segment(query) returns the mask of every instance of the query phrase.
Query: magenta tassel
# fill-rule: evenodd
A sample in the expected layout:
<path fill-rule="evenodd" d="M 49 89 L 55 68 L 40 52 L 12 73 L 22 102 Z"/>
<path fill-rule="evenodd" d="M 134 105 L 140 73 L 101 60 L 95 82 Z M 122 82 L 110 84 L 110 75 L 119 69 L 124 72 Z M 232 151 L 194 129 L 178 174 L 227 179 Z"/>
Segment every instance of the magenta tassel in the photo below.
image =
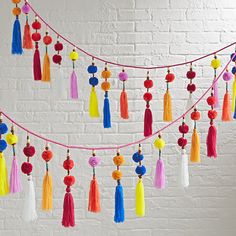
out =
<path fill-rule="evenodd" d="M 218 83 L 219 82 L 216 82 L 213 87 L 214 92 L 214 96 L 216 100 L 216 102 L 214 106 L 215 108 L 219 108 L 220 107 L 219 100 L 218 84 Z"/>
<path fill-rule="evenodd" d="M 206 145 L 207 143 L 207 156 L 212 158 L 216 158 L 217 156 L 216 144 L 217 132 L 216 127 L 213 125 L 212 124 L 209 128 L 207 138 Z"/>
<path fill-rule="evenodd" d="M 154 186 L 157 188 L 161 189 L 165 188 L 165 170 L 164 161 L 162 159 L 158 159 L 156 165 L 156 171 L 154 181 Z"/>
<path fill-rule="evenodd" d="M 10 178 L 10 192 L 12 193 L 16 193 L 21 192 L 22 188 L 19 174 L 19 169 L 18 162 L 15 156 L 14 155 L 12 162 Z"/>
<path fill-rule="evenodd" d="M 144 119 L 144 136 L 147 137 L 151 135 L 152 133 L 152 122 L 153 124 L 152 112 L 150 108 L 148 106 L 145 110 Z"/>
<path fill-rule="evenodd" d="M 71 85 L 70 89 L 71 87 L 70 93 L 71 91 L 71 98 L 74 99 L 78 99 L 78 94 L 77 81 L 77 77 L 75 71 L 73 71 L 71 75 L 71 80 L 70 84 L 71 82 L 70 87 Z"/>

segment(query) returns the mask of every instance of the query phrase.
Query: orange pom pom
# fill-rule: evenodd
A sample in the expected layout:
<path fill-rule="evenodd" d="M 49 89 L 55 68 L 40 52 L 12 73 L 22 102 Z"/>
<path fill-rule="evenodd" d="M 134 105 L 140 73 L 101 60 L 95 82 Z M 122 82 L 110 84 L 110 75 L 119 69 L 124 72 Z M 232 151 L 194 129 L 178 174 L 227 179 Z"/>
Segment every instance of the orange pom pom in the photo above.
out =
<path fill-rule="evenodd" d="M 124 156 L 120 155 L 118 155 L 114 157 L 113 160 L 114 164 L 118 166 L 120 166 L 124 164 Z"/>
<path fill-rule="evenodd" d="M 108 91 L 110 88 L 110 83 L 107 81 L 106 81 L 101 84 L 101 88 L 105 91 Z"/>
<path fill-rule="evenodd" d="M 20 0 L 12 0 L 12 3 L 14 4 L 18 4 L 22 1 Z"/>
<path fill-rule="evenodd" d="M 14 7 L 12 11 L 13 15 L 18 16 L 21 14 L 21 9 L 19 7 L 15 7 L 15 9 Z"/>
<path fill-rule="evenodd" d="M 108 70 L 106 70 L 102 71 L 102 75 L 101 73 L 102 78 L 106 79 L 110 78 L 111 74 L 112 73 Z"/>
<path fill-rule="evenodd" d="M 120 180 L 122 177 L 122 172 L 118 170 L 116 170 L 112 172 L 112 176 L 114 180 Z"/>

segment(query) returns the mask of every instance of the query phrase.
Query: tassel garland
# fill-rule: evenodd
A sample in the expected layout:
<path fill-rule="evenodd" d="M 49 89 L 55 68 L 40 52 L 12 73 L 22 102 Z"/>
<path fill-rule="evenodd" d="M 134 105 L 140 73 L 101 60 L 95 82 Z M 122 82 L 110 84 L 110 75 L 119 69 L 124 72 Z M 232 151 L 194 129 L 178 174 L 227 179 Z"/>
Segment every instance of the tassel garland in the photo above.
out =
<path fill-rule="evenodd" d="M 70 93 L 71 99 L 78 99 L 78 89 L 77 80 L 77 76 L 75 72 L 75 62 L 79 57 L 78 53 L 77 53 L 74 48 L 73 50 L 70 54 L 70 58 L 72 61 L 73 67 L 73 71 L 71 75 L 70 82 Z"/>
<path fill-rule="evenodd" d="M 126 119 L 130 118 L 129 117 L 128 106 L 128 100 L 127 93 L 125 89 L 125 83 L 128 79 L 128 75 L 125 71 L 124 68 L 120 74 L 119 72 L 119 80 L 123 83 L 123 87 L 122 91 L 120 95 L 120 114 L 121 118 Z"/>

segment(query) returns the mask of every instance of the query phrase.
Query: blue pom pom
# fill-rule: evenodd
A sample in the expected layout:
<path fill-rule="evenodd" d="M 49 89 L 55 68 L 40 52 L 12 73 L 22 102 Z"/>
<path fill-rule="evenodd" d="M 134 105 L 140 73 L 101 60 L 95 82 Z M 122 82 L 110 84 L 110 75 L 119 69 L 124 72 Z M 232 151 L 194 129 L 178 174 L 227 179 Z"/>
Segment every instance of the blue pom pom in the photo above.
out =
<path fill-rule="evenodd" d="M 136 174 L 143 176 L 146 172 L 146 170 L 145 166 L 141 165 L 143 166 L 137 166 L 135 170 Z"/>
<path fill-rule="evenodd" d="M 93 86 L 94 86 L 98 85 L 98 81 L 99 82 L 97 78 L 95 77 L 91 77 L 89 80 L 89 84 Z"/>
<path fill-rule="evenodd" d="M 6 141 L 4 140 L 0 140 L 0 152 L 2 152 L 6 149 L 7 145 Z"/>
<path fill-rule="evenodd" d="M 4 123 L 0 123 L 0 134 L 4 134 L 7 133 L 8 129 L 7 125 Z"/>
<path fill-rule="evenodd" d="M 144 156 L 138 152 L 137 152 L 135 153 L 134 153 L 132 157 L 133 161 L 137 163 L 143 160 L 144 158 Z"/>
<path fill-rule="evenodd" d="M 87 69 L 88 73 L 89 73 L 93 74 L 97 72 L 97 66 L 93 65 L 90 65 L 90 67 L 89 65 Z"/>
<path fill-rule="evenodd" d="M 12 37 L 12 54 L 17 54 L 21 55 L 23 52 L 22 45 L 21 34 L 21 30 L 20 23 L 18 17 L 16 17 L 16 19 L 14 23 Z"/>
<path fill-rule="evenodd" d="M 236 54 L 235 57 L 233 52 L 231 55 L 231 58 L 234 63 L 236 60 Z M 233 57 L 234 55 L 234 59 Z"/>
<path fill-rule="evenodd" d="M 232 69 L 232 74 L 236 74 L 236 68 L 235 65 Z"/>

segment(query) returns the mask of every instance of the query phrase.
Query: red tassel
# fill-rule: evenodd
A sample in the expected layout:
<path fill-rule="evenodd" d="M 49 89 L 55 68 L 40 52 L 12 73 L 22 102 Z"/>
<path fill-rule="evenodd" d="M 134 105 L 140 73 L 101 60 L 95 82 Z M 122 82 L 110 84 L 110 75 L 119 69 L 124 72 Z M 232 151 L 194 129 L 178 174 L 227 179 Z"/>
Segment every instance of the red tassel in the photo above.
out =
<path fill-rule="evenodd" d="M 94 176 L 90 183 L 89 200 L 88 211 L 90 211 L 96 213 L 100 212 L 101 211 L 100 204 L 100 196 L 98 184 L 95 176 Z"/>
<path fill-rule="evenodd" d="M 152 133 L 152 123 L 153 121 L 152 116 L 152 112 L 150 108 L 149 109 L 149 105 L 147 105 L 146 108 L 144 118 L 144 136 L 146 137 L 151 135 Z"/>
<path fill-rule="evenodd" d="M 70 191 L 70 189 L 69 185 L 66 189 L 66 193 L 64 197 L 63 212 L 62 225 L 65 227 L 71 227 L 75 226 L 74 211 L 74 202 L 73 197 Z"/>
<path fill-rule="evenodd" d="M 207 156 L 212 158 L 216 158 L 217 157 L 216 144 L 216 140 L 217 132 L 216 128 L 212 123 L 211 126 L 209 128 L 207 138 L 207 143 L 206 141 L 207 147 Z"/>
<path fill-rule="evenodd" d="M 24 28 L 23 44 L 23 48 L 26 49 L 33 49 L 33 44 L 31 36 L 30 24 L 29 26 L 28 21 L 26 21 L 26 24 Z"/>
<path fill-rule="evenodd" d="M 130 118 L 129 117 L 128 110 L 128 99 L 127 94 L 125 90 L 123 90 L 120 95 L 120 112 L 121 118 L 126 119 Z"/>
<path fill-rule="evenodd" d="M 36 42 L 35 49 L 33 64 L 34 78 L 34 80 L 41 80 L 42 76 L 41 69 L 40 54 L 39 50 L 38 49 L 38 45 Z"/>

